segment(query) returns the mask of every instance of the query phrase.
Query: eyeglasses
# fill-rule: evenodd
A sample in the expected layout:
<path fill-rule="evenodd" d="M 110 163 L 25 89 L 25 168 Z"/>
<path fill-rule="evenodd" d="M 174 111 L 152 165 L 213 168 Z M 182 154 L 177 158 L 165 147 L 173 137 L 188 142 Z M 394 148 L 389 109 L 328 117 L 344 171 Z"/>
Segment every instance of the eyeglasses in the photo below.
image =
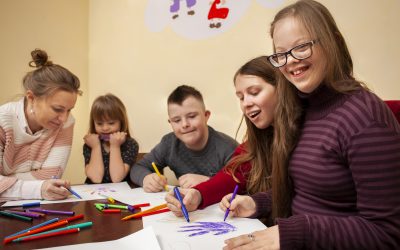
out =
<path fill-rule="evenodd" d="M 311 41 L 298 45 L 294 47 L 286 52 L 278 53 L 276 53 L 268 57 L 269 62 L 275 67 L 280 67 L 284 66 L 287 62 L 287 57 L 289 54 L 294 58 L 299 60 L 303 60 L 309 58 L 312 54 L 312 46 L 319 40 L 311 40 Z"/>

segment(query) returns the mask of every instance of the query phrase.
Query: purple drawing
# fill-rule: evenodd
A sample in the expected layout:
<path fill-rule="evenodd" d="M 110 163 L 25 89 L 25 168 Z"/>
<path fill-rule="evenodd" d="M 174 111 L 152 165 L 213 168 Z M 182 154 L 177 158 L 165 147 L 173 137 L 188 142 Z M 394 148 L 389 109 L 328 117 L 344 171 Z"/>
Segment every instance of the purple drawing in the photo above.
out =
<path fill-rule="evenodd" d="M 182 0 L 173 0 L 173 4 L 170 7 L 170 12 L 173 14 L 172 19 L 175 19 L 179 17 L 178 11 L 180 10 L 180 1 Z M 184 0 L 186 1 L 186 5 L 188 9 L 187 14 L 190 15 L 194 15 L 195 13 L 195 11 L 191 9 L 195 4 L 196 6 L 196 0 Z"/>
<path fill-rule="evenodd" d="M 238 229 L 234 226 L 225 222 L 195 222 L 199 225 L 192 225 L 184 226 L 180 227 L 184 230 L 178 230 L 178 232 L 194 232 L 188 235 L 189 237 L 201 235 L 209 233 L 213 233 L 215 235 L 219 235 L 224 234 L 235 231 Z"/>

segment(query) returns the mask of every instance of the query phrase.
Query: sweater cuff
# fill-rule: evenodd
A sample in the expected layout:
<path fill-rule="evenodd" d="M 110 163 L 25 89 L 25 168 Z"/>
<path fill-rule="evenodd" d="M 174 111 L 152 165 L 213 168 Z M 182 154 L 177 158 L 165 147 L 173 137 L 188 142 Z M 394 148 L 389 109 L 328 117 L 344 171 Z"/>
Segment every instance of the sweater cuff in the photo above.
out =
<path fill-rule="evenodd" d="M 269 215 L 271 211 L 271 200 L 270 193 L 262 192 L 258 192 L 260 193 L 256 193 L 250 196 L 255 202 L 256 204 L 256 212 L 248 218 L 256 218 L 265 217 L 269 216 Z"/>
<path fill-rule="evenodd" d="M 307 238 L 309 230 L 309 226 L 307 220 L 306 215 L 296 215 L 288 218 L 278 218 L 277 223 L 279 227 L 280 247 L 281 250 L 292 249 L 305 249 L 306 242 L 309 242 Z"/>

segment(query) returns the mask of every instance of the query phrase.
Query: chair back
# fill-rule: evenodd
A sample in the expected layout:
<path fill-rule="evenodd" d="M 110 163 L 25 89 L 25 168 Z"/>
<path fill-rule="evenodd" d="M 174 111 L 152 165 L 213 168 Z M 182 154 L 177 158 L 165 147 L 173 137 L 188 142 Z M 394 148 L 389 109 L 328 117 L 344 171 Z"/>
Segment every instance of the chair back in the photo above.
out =
<path fill-rule="evenodd" d="M 400 100 L 386 100 L 385 103 L 387 104 L 394 114 L 396 118 L 400 125 Z"/>

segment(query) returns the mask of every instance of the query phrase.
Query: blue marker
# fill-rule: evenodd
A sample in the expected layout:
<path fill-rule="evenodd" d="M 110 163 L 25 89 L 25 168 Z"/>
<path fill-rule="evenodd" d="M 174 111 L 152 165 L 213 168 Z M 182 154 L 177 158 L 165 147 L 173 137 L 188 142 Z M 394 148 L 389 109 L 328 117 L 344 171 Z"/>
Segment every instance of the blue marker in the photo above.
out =
<path fill-rule="evenodd" d="M 54 222 L 58 222 L 59 218 L 54 218 L 49 220 L 34 226 L 23 230 L 19 232 L 13 234 L 6 237 L 4 238 L 9 238 L 23 233 L 27 232 L 31 230 L 36 229 L 43 226 L 50 224 Z"/>
<path fill-rule="evenodd" d="M 40 202 L 34 202 L 30 203 L 26 203 L 22 204 L 22 207 L 25 208 L 31 207 L 40 206 Z"/>
<path fill-rule="evenodd" d="M 174 192 L 176 197 L 179 201 L 181 205 L 182 212 L 187 222 L 190 222 L 189 217 L 189 215 L 186 208 L 184 204 L 178 188 L 179 187 L 174 187 Z"/>
<path fill-rule="evenodd" d="M 70 188 L 65 187 L 67 190 L 77 197 L 77 198 L 82 199 L 82 197 L 77 193 Z"/>
<path fill-rule="evenodd" d="M 235 197 L 237 193 L 238 189 L 238 184 L 236 184 L 236 185 L 231 198 L 230 203 L 231 204 Z M 230 211 L 229 207 L 228 207 L 225 213 L 224 217 L 224 221 L 225 221 Z"/>
<path fill-rule="evenodd" d="M 70 188 L 64 187 L 65 188 L 71 193 L 77 197 L 77 198 L 82 199 L 82 197 L 77 193 Z M 57 176 L 52 176 L 52 179 L 58 179 Z"/>

